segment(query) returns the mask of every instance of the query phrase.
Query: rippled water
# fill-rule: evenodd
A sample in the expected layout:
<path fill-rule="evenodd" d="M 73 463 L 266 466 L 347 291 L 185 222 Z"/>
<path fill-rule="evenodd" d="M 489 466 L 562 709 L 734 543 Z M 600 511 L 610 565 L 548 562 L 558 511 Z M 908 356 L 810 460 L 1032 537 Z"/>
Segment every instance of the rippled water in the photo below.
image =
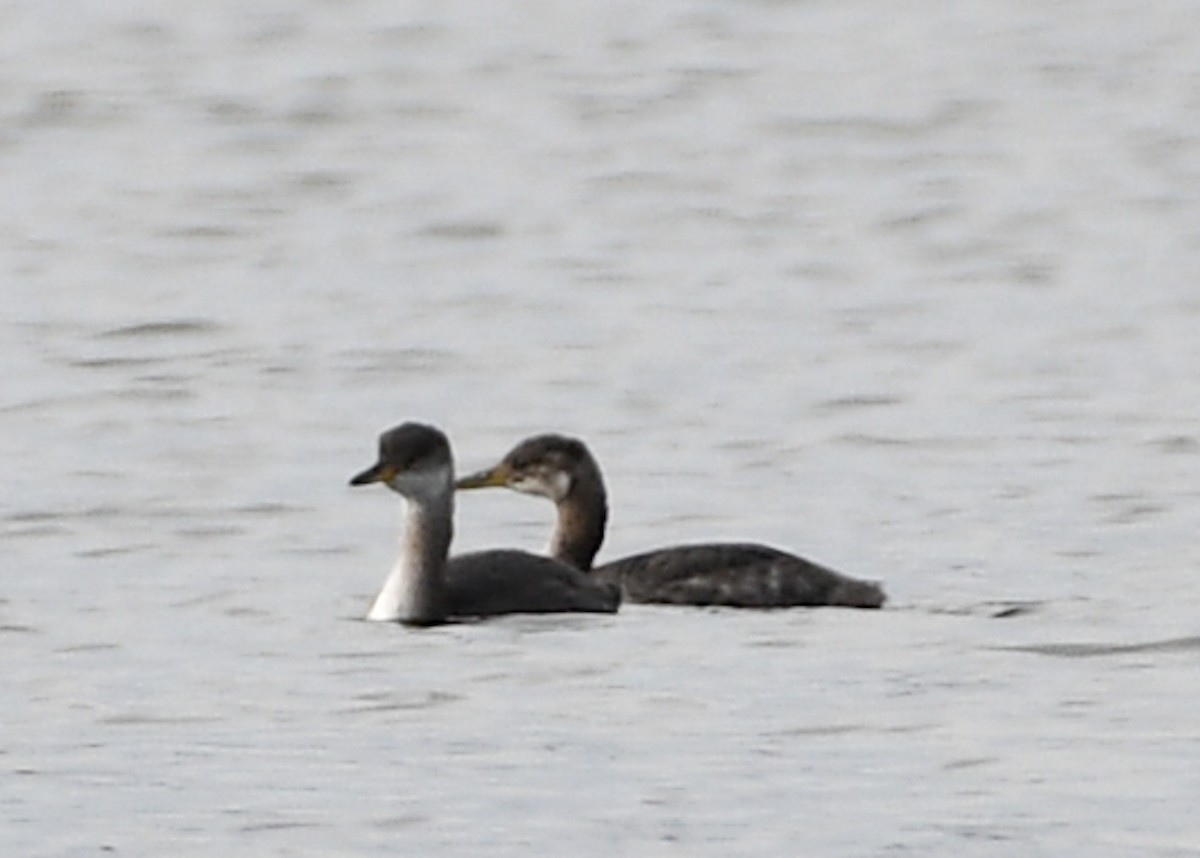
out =
<path fill-rule="evenodd" d="M 1197 518 L 1200 386 L 1200 9 L 1190 2 L 669 2 L 656 4 L 308 3 L 139 7 L 68 3 L 0 8 L 0 227 L 3 231 L 0 542 L 3 546 L 0 840 L 5 855 L 173 854 L 986 855 L 1200 855 Z M 671 542 L 726 537 L 774 542 L 889 587 L 888 611 L 731 612 L 630 606 L 615 617 L 518 617 L 418 632 L 359 621 L 391 561 L 397 505 L 386 492 L 350 492 L 344 481 L 372 459 L 377 431 L 412 417 L 447 429 L 465 468 L 481 467 L 525 434 L 552 429 L 585 436 L 605 467 L 614 507 L 605 557 Z M 530 499 L 481 492 L 460 500 L 457 545 L 544 545 L 552 511 Z"/>

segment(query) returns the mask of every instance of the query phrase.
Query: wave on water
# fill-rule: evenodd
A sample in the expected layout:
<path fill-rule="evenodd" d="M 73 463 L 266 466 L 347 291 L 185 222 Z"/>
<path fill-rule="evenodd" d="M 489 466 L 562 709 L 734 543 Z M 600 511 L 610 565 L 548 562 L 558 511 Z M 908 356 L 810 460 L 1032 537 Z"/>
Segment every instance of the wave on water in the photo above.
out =
<path fill-rule="evenodd" d="M 1191 652 L 1200 651 L 1200 635 L 1195 635 L 1136 643 L 1054 643 L 998 647 L 1004 650 L 1059 657 L 1078 658 L 1160 652 Z"/>

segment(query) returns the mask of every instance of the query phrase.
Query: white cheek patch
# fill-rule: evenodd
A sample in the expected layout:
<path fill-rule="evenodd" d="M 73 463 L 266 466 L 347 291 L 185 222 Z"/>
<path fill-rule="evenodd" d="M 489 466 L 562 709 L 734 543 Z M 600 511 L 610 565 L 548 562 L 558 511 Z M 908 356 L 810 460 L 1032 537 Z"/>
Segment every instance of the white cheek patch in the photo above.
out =
<path fill-rule="evenodd" d="M 405 496 L 429 496 L 444 493 L 447 485 L 453 485 L 453 472 L 448 468 L 435 468 L 427 470 L 402 472 L 394 476 L 387 484 L 393 490 Z"/>
<path fill-rule="evenodd" d="M 568 474 L 561 472 L 555 472 L 547 477 L 539 475 L 537 478 L 533 477 L 523 476 L 511 482 L 510 486 L 517 491 L 528 494 L 544 496 L 556 502 L 560 501 L 569 493 L 571 486 L 571 478 Z"/>
<path fill-rule="evenodd" d="M 544 487 L 539 481 L 523 476 L 511 480 L 508 485 L 516 491 L 527 494 L 533 494 L 537 495 L 544 494 Z"/>
<path fill-rule="evenodd" d="M 565 472 L 560 471 L 554 473 L 547 486 L 550 490 L 547 494 L 556 502 L 561 501 L 569 493 L 571 486 L 571 477 Z"/>

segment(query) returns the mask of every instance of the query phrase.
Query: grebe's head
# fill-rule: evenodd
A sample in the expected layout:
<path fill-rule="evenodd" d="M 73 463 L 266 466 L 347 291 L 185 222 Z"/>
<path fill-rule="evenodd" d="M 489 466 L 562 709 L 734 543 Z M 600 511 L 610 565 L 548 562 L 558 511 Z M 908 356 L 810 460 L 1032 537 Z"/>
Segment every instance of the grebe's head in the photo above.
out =
<path fill-rule="evenodd" d="M 586 470 L 595 470 L 595 464 L 586 446 L 578 439 L 547 433 L 524 440 L 511 450 L 496 466 L 461 478 L 456 483 L 457 489 L 470 489 L 499 486 L 528 494 L 544 496 L 558 503 L 569 495 L 581 474 Z"/>
<path fill-rule="evenodd" d="M 350 479 L 350 485 L 355 486 L 381 482 L 407 498 L 419 498 L 448 492 L 453 480 L 453 466 L 450 444 L 445 434 L 432 426 L 411 422 L 407 422 L 381 433 L 379 440 L 379 454 L 377 463 Z"/>

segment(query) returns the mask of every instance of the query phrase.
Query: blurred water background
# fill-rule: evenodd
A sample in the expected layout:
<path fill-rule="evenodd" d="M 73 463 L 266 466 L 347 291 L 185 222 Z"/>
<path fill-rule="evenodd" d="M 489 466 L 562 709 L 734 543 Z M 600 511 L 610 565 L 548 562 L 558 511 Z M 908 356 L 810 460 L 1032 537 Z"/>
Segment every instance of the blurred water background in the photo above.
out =
<path fill-rule="evenodd" d="M 1046 0 L 572 3 L 218 0 L 204 4 L 0 3 L 1 535 L 4 557 L 0 602 L 0 845 L 5 855 L 1039 855 L 1200 856 L 1200 618 L 1200 510 L 1200 8 L 1191 0 Z M 526 434 L 556 429 L 585 437 L 605 467 L 613 506 L 606 558 L 669 543 L 728 537 L 772 542 L 889 588 L 887 611 L 730 612 L 630 606 L 615 617 L 516 617 L 418 632 L 359 621 L 392 561 L 397 502 L 384 491 L 350 492 L 345 479 L 373 460 L 376 433 L 403 418 L 434 422 L 451 434 L 462 469 L 483 467 Z M 553 513 L 546 504 L 496 491 L 459 500 L 457 546 L 544 545 Z"/>

